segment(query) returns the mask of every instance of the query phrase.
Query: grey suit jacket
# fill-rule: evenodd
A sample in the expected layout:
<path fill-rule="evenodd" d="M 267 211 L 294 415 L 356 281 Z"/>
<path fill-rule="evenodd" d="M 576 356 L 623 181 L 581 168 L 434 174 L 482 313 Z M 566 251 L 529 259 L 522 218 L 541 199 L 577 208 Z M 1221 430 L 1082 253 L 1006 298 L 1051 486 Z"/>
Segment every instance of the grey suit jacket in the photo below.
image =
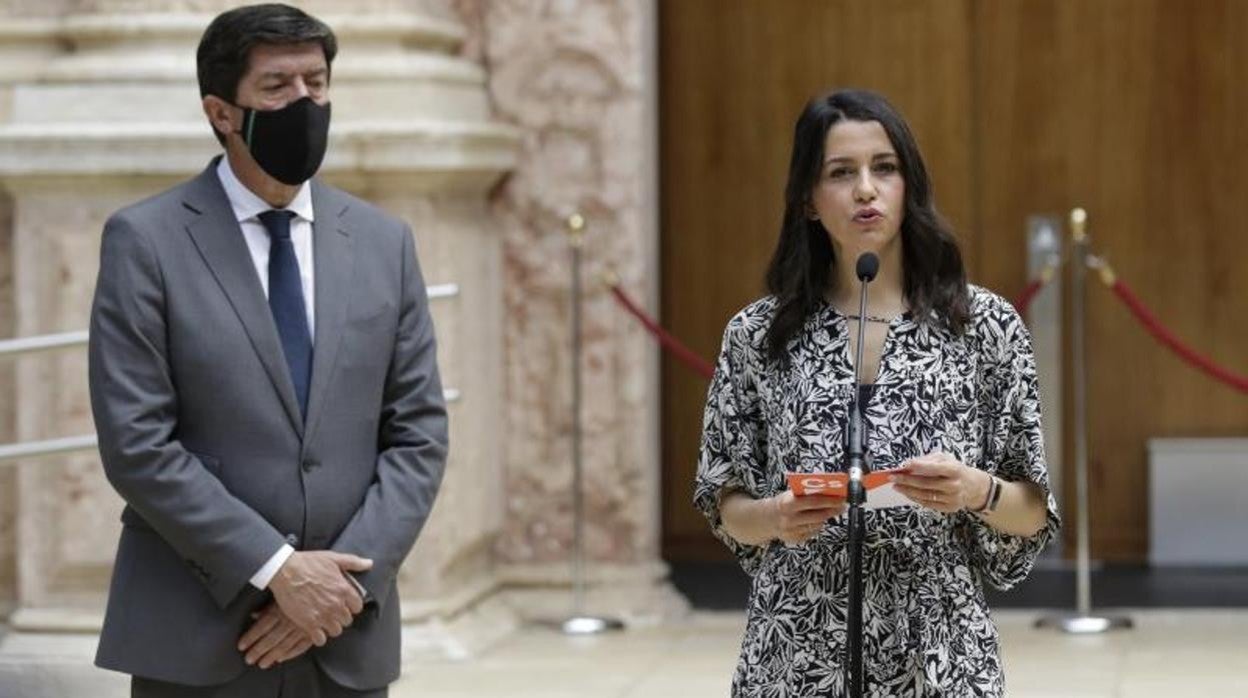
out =
<path fill-rule="evenodd" d="M 447 424 L 428 303 L 410 232 L 402 222 L 343 192 L 313 181 L 316 330 L 307 423 L 301 416 L 274 322 L 245 241 L 217 177 L 214 162 L 197 178 L 114 214 L 104 227 L 101 261 L 90 326 L 89 375 L 92 407 L 106 476 L 127 503 L 96 664 L 104 668 L 187 685 L 213 685 L 234 679 L 246 668 L 236 642 L 249 623 L 249 614 L 270 599 L 247 581 L 284 542 L 300 549 L 331 549 L 372 558 L 374 569 L 357 577 L 375 601 L 343 635 L 312 651 L 315 661 L 337 682 L 356 689 L 380 688 L 399 676 L 399 608 L 394 590 L 397 571 L 427 519 L 445 467 Z"/>

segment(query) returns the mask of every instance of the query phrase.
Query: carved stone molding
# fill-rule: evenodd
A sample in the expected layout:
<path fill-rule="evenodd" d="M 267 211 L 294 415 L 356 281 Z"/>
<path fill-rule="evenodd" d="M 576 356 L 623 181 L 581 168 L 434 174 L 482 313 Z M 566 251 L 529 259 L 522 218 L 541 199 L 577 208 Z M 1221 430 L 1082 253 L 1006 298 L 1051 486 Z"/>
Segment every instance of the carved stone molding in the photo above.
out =
<path fill-rule="evenodd" d="M 0 126 L 0 183 L 11 191 L 60 187 L 72 176 L 111 177 L 166 175 L 186 176 L 202 170 L 217 147 L 205 124 L 170 123 L 150 124 L 27 124 Z M 326 174 L 354 182 L 395 176 L 406 177 L 404 185 L 428 192 L 449 188 L 485 191 L 515 162 L 516 129 L 486 122 L 460 123 L 436 121 L 376 122 L 336 123 L 331 129 L 331 144 L 323 169 Z"/>

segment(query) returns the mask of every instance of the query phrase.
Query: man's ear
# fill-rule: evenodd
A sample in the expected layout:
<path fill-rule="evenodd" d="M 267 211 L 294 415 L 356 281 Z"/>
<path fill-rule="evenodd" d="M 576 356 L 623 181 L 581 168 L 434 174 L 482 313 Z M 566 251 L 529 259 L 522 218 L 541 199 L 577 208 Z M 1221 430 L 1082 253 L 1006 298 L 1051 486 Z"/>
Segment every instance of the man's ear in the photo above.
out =
<path fill-rule="evenodd" d="M 235 120 L 241 118 L 240 110 L 219 97 L 212 95 L 205 95 L 202 100 L 203 111 L 213 128 L 225 138 L 231 133 L 236 132 L 241 128 L 241 124 L 235 123 Z"/>

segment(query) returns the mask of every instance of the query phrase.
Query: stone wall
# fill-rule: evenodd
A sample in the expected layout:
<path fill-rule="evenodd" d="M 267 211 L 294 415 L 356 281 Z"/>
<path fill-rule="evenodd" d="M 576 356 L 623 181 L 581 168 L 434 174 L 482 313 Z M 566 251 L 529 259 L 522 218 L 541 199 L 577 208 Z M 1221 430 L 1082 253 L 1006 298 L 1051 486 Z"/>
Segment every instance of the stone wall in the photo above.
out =
<path fill-rule="evenodd" d="M 506 524 L 496 547 L 503 577 L 524 614 L 550 616 L 566 608 L 573 540 L 570 255 L 566 218 L 577 211 L 588 219 L 582 263 L 583 457 L 586 495 L 585 572 L 591 585 L 589 607 L 637 619 L 681 612 L 685 605 L 665 584 L 666 568 L 659 558 L 658 354 L 647 335 L 617 307 L 601 281 L 604 271 L 617 272 L 627 290 L 649 308 L 657 307 L 657 144 L 655 4 L 648 0 L 458 0 L 455 4 L 469 31 L 462 50 L 487 68 L 493 113 L 522 132 L 518 165 L 491 196 L 503 237 L 505 461 Z"/>
<path fill-rule="evenodd" d="M 483 33 L 480 49 L 489 72 L 489 90 L 496 116 L 523 132 L 518 165 L 494 196 L 494 210 L 502 221 L 505 268 L 506 393 L 508 526 L 498 548 L 502 559 L 519 565 L 566 560 L 570 541 L 571 414 L 570 251 L 564 221 L 571 211 L 583 212 L 588 222 L 583 262 L 583 414 L 588 556 L 591 561 L 629 564 L 650 563 L 658 560 L 657 366 L 655 349 L 632 320 L 619 311 L 600 279 L 604 270 L 616 270 L 629 290 L 653 306 L 656 299 L 651 282 L 657 275 L 655 177 L 656 169 L 652 33 L 654 29 L 651 3 L 620 0 L 530 2 L 486 1 L 479 16 Z"/>

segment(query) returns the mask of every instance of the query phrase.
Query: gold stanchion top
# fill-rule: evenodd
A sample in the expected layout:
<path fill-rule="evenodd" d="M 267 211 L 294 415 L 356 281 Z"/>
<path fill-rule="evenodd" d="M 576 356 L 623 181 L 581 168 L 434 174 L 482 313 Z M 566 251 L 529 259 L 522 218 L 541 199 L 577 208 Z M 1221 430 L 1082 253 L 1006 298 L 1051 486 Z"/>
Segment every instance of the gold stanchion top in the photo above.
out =
<path fill-rule="evenodd" d="M 1075 242 L 1082 242 L 1087 238 L 1086 233 L 1087 213 L 1083 208 L 1077 207 L 1072 210 L 1070 214 L 1070 218 L 1072 233 L 1072 237 Z"/>
<path fill-rule="evenodd" d="M 565 223 L 566 231 L 569 237 L 570 244 L 575 247 L 581 246 L 586 225 L 586 221 L 583 215 L 578 212 L 574 212 L 566 218 Z"/>

